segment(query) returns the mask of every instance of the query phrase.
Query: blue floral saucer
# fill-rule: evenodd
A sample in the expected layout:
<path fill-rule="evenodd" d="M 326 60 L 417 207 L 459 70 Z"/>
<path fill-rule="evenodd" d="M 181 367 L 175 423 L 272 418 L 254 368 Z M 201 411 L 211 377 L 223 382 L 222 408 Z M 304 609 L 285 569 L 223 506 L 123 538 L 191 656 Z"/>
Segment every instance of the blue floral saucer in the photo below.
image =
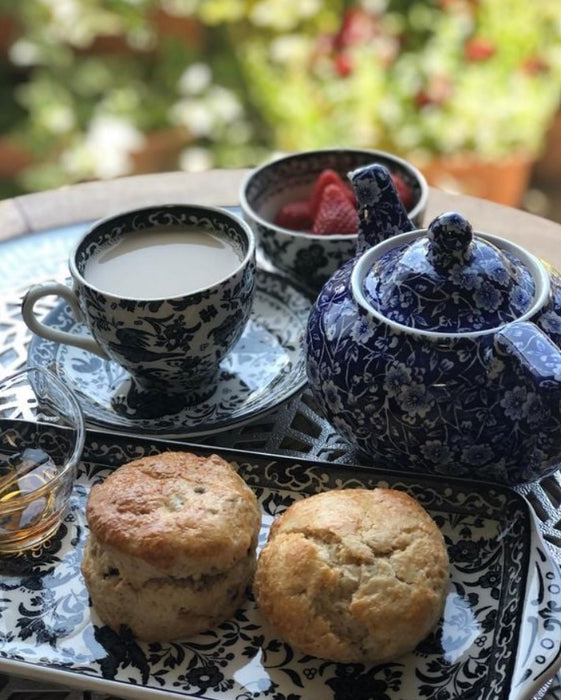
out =
<path fill-rule="evenodd" d="M 249 322 L 239 342 L 222 363 L 218 388 L 208 399 L 192 406 L 174 408 L 170 401 L 169 411 L 157 416 L 139 415 L 136 409 L 114 400 L 127 381 L 127 373 L 119 366 L 78 348 L 60 344 L 34 336 L 29 347 L 28 364 L 49 367 L 76 392 L 88 423 L 135 434 L 148 434 L 170 437 L 190 437 L 215 433 L 249 421 L 259 415 L 271 410 L 297 393 L 306 383 L 305 369 L 304 334 L 311 301 L 305 294 L 281 277 L 264 271 L 258 271 L 256 293 Z M 45 323 L 54 328 L 75 333 L 85 333 L 83 326 L 75 321 L 67 304 L 63 301 L 46 313 Z"/>

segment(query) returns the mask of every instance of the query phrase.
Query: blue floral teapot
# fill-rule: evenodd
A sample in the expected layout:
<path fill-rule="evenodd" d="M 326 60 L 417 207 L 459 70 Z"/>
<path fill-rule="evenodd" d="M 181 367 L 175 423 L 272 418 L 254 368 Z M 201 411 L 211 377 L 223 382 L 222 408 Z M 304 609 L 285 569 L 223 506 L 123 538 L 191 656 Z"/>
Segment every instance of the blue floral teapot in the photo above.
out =
<path fill-rule="evenodd" d="M 343 265 L 324 286 L 311 310 L 307 331 L 307 370 L 310 388 L 325 416 L 338 432 L 380 463 L 402 469 L 498 481 L 514 484 L 535 480 L 554 471 L 561 460 L 561 278 L 524 249 L 496 236 L 474 232 L 469 222 L 457 213 L 444 213 L 423 230 L 415 230 L 402 207 L 388 171 L 378 164 L 354 170 L 349 176 L 357 197 L 360 220 L 357 256 Z"/>

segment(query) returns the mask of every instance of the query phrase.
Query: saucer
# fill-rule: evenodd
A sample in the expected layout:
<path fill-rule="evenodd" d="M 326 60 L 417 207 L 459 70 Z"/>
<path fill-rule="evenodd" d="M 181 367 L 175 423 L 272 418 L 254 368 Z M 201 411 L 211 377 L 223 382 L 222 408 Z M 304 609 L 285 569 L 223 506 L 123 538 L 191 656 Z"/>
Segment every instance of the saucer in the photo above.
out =
<path fill-rule="evenodd" d="M 119 366 L 84 350 L 34 336 L 29 347 L 28 364 L 47 367 L 53 371 L 76 393 L 88 423 L 115 430 L 144 435 L 148 434 L 173 438 L 185 438 L 215 433 L 244 423 L 276 407 L 296 394 L 306 384 L 304 338 L 311 299 L 279 275 L 259 270 L 257 274 L 255 298 L 249 321 L 238 343 L 221 364 L 218 386 L 213 395 L 201 402 L 155 418 L 136 415 L 134 410 L 116 412 L 112 405 L 112 397 L 128 378 L 126 371 Z M 52 328 L 78 334 L 86 333 L 84 325 L 75 321 L 66 302 L 61 302 L 46 315 L 44 322 Z"/>

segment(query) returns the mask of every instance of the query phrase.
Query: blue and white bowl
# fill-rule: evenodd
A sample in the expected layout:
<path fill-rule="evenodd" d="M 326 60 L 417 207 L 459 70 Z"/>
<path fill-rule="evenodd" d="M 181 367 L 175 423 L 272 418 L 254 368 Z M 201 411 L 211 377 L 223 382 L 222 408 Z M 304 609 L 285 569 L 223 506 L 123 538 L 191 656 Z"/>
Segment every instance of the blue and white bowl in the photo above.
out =
<path fill-rule="evenodd" d="M 412 188 L 414 203 L 407 215 L 419 226 L 425 213 L 428 197 L 428 185 L 422 173 L 410 163 L 392 154 L 377 150 L 345 149 L 324 149 L 297 153 L 282 157 L 253 170 L 243 181 L 240 191 L 240 203 L 244 218 L 252 228 L 264 255 L 275 268 L 287 274 L 314 291 L 318 291 L 336 269 L 356 253 L 357 235 L 342 234 L 320 235 L 283 228 L 274 223 L 275 215 L 286 202 L 304 199 L 310 195 L 315 181 L 324 169 L 333 169 L 346 181 L 348 172 L 366 164 L 377 163 L 384 165 L 393 173 L 398 174 Z"/>

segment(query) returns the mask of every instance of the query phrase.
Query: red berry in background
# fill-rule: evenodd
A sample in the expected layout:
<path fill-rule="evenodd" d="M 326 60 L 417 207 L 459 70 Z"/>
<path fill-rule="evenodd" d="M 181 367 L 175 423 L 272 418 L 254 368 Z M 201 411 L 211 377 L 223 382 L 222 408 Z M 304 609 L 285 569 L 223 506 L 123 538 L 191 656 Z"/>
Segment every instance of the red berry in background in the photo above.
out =
<path fill-rule="evenodd" d="M 335 66 L 337 73 L 340 77 L 344 78 L 351 74 L 354 67 L 352 59 L 350 55 L 343 52 L 338 54 L 335 59 Z"/>
<path fill-rule="evenodd" d="M 537 56 L 531 56 L 526 59 L 522 66 L 522 70 L 528 75 L 535 75 L 540 73 L 544 73 L 548 71 L 548 65 L 546 61 Z"/>
<path fill-rule="evenodd" d="M 314 222 L 312 232 L 316 234 L 353 234 L 357 232 L 359 224 L 358 214 L 355 207 L 350 201 L 348 197 L 338 184 L 331 183 L 324 188 Z"/>
<path fill-rule="evenodd" d="M 471 61 L 482 61 L 491 57 L 495 52 L 495 46 L 488 40 L 481 37 L 473 37 L 467 41 L 464 47 L 464 52 L 467 59 Z"/>
<path fill-rule="evenodd" d="M 422 89 L 415 94 L 414 99 L 417 106 L 421 109 L 433 103 L 432 99 L 426 90 Z"/>
<path fill-rule="evenodd" d="M 376 34 L 377 24 L 376 17 L 360 7 L 353 7 L 345 10 L 339 31 L 335 34 L 334 41 L 334 46 L 336 50 L 344 49 L 349 46 L 366 43 Z"/>
<path fill-rule="evenodd" d="M 405 182 L 401 176 L 394 172 L 391 176 L 397 191 L 399 197 L 405 208 L 409 211 L 413 206 L 414 202 L 414 198 L 413 191 L 410 185 Z"/>
<path fill-rule="evenodd" d="M 299 231 L 310 231 L 313 224 L 313 217 L 311 211 L 309 200 L 299 200 L 286 203 L 277 213 L 274 222 L 277 225 L 289 229 Z"/>

